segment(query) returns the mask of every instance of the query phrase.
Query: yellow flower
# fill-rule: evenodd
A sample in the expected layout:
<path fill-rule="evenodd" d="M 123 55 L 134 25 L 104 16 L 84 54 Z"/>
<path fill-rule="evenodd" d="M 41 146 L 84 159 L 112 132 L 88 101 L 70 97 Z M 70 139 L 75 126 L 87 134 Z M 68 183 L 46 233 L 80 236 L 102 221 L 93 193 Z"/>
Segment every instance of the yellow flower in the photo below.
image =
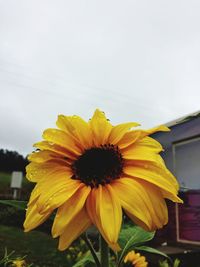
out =
<path fill-rule="evenodd" d="M 25 260 L 19 259 L 17 259 L 13 261 L 12 264 L 13 267 L 25 267 L 26 265 L 26 264 Z"/>
<path fill-rule="evenodd" d="M 135 253 L 135 251 L 130 251 L 132 252 L 129 252 L 126 256 L 124 260 L 124 263 L 126 263 L 130 262 L 132 266 L 137 267 L 146 267 L 148 266 L 148 262 L 146 262 L 146 258 L 145 257 L 140 255 L 140 253 Z"/>
<path fill-rule="evenodd" d="M 57 122 L 58 129 L 48 129 L 44 131 L 43 136 L 44 140 L 34 145 L 39 150 L 29 156 L 30 163 L 27 167 L 27 178 L 31 181 L 37 183 L 32 193 L 29 201 L 24 225 L 25 231 L 29 231 L 44 222 L 56 208 L 57 210 L 52 229 L 53 237 L 59 237 L 59 249 L 64 250 L 82 233 L 89 227 L 94 224 L 111 248 L 115 250 L 119 249 L 117 242 L 122 220 L 122 210 L 137 224 L 150 231 L 160 228 L 168 222 L 168 214 L 166 204 L 164 199 L 167 198 L 175 202 L 182 202 L 177 196 L 178 184 L 175 178 L 167 169 L 159 153 L 162 149 L 161 144 L 148 136 L 157 131 L 168 131 L 167 127 L 161 126 L 148 130 L 131 130 L 139 124 L 133 122 L 121 124 L 114 126 L 107 120 L 103 112 L 96 110 L 92 118 L 87 122 L 77 116 L 69 116 L 59 115 Z"/>

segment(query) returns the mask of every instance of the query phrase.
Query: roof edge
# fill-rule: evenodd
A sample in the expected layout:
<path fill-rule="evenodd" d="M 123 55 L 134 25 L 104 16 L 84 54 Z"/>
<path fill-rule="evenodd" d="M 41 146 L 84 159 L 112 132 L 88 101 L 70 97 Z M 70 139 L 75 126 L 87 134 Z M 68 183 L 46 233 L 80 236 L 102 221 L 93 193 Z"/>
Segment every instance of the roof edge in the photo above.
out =
<path fill-rule="evenodd" d="M 169 122 L 165 124 L 168 127 L 172 127 L 176 125 L 181 124 L 196 118 L 199 117 L 200 117 L 200 110 L 195 112 L 194 112 L 187 115 L 174 120 Z"/>

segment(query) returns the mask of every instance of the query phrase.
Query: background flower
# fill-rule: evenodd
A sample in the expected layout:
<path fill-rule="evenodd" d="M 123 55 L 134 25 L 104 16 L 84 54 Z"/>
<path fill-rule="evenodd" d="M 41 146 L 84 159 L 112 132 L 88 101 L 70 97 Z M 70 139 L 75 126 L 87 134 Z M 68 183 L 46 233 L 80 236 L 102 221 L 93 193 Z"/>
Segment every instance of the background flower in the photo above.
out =
<path fill-rule="evenodd" d="M 148 262 L 147 262 L 145 257 L 140 255 L 140 253 L 135 253 L 135 251 L 130 251 L 126 256 L 124 260 L 124 263 L 131 263 L 128 265 L 135 267 L 146 267 L 148 266 Z"/>

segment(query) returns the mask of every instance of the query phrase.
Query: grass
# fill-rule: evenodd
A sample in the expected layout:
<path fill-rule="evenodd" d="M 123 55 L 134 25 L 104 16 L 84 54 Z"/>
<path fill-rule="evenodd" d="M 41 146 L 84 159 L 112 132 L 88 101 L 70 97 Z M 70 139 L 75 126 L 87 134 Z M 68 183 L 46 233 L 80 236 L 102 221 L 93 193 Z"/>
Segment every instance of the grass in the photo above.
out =
<path fill-rule="evenodd" d="M 5 248 L 7 248 L 8 252 L 15 251 L 14 255 L 17 257 L 22 257 L 27 255 L 26 259 L 28 263 L 33 263 L 33 266 L 50 267 L 65 267 L 67 262 L 67 256 L 65 252 L 61 252 L 57 250 L 57 240 L 53 240 L 50 235 L 37 231 L 33 231 L 29 233 L 25 233 L 20 229 L 15 227 L 11 227 L 0 225 L 0 258 L 4 256 Z"/>
<path fill-rule="evenodd" d="M 5 188 L 9 187 L 10 185 L 11 178 L 11 174 L 9 173 L 0 172 L 0 184 L 2 189 Z"/>
<path fill-rule="evenodd" d="M 10 173 L 0 172 L 0 183 L 1 187 L 10 187 L 11 180 L 11 176 L 12 174 Z M 23 186 L 27 184 L 29 184 L 29 182 L 24 175 L 22 182 L 22 186 Z"/>
<path fill-rule="evenodd" d="M 80 258 L 87 250 L 86 244 L 80 239 L 74 242 L 72 246 L 65 252 L 61 252 L 57 250 L 58 244 L 58 240 L 53 239 L 51 236 L 52 219 L 51 218 L 45 222 L 34 231 L 28 233 L 24 233 L 23 229 L 23 224 L 25 217 L 25 211 L 12 206 L 8 206 L 4 204 L 0 204 L 0 259 L 2 259 L 5 252 L 6 247 L 8 254 L 15 250 L 14 257 L 22 257 L 27 255 L 26 259 L 28 264 L 33 263 L 33 267 L 72 267 Z"/>

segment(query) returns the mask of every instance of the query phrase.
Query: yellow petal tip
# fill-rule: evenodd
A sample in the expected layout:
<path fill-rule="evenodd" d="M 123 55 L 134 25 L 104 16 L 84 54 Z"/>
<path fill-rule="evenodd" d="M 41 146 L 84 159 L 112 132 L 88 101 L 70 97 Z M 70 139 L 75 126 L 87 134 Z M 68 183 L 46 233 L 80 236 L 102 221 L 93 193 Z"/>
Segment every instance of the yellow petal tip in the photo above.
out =
<path fill-rule="evenodd" d="M 112 250 L 117 252 L 121 250 L 121 248 L 118 243 L 113 243 L 108 245 L 110 246 Z"/>
<path fill-rule="evenodd" d="M 159 131 L 163 131 L 167 132 L 171 131 L 171 129 L 164 125 L 160 125 L 159 128 L 158 132 Z"/>
<path fill-rule="evenodd" d="M 54 233 L 54 235 L 52 232 L 52 237 L 55 238 L 56 238 L 60 235 Z"/>
<path fill-rule="evenodd" d="M 24 232 L 29 232 L 31 229 L 28 228 L 24 226 Z"/>

